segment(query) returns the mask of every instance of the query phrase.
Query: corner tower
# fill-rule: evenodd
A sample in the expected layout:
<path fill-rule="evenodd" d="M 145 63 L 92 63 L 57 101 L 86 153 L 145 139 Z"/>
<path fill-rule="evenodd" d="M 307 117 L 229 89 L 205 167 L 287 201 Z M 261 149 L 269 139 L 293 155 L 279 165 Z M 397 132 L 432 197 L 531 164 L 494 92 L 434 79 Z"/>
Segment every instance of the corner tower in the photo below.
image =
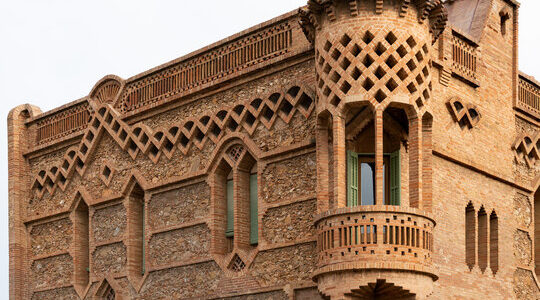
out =
<path fill-rule="evenodd" d="M 309 0 L 307 6 L 300 11 L 304 33 L 314 46 L 317 84 L 317 111 L 318 215 L 314 223 L 318 233 L 318 267 L 314 275 L 320 292 L 331 299 L 423 299 L 432 293 L 433 283 L 437 278 L 432 263 L 434 221 L 431 215 L 431 132 L 432 116 L 430 112 L 433 44 L 446 26 L 447 14 L 441 0 L 351 0 Z"/>

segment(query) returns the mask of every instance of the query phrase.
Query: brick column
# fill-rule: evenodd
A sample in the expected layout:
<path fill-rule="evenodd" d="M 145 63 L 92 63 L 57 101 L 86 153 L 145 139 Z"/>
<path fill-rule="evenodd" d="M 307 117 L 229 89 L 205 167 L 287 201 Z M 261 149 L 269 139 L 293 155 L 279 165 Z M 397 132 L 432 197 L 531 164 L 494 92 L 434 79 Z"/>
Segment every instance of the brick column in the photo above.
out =
<path fill-rule="evenodd" d="M 334 199 L 337 207 L 346 207 L 346 199 L 347 194 L 346 183 L 347 180 L 346 175 L 346 159 L 345 126 L 345 121 L 343 117 L 335 115 L 333 118 L 333 158 L 334 162 L 333 166 L 334 170 L 333 175 Z"/>
<path fill-rule="evenodd" d="M 317 210 L 319 213 L 329 210 L 329 156 L 328 133 L 328 122 L 327 118 L 318 118 L 316 130 L 316 148 L 317 170 Z"/>
<path fill-rule="evenodd" d="M 249 180 L 250 170 L 237 167 L 233 170 L 234 191 L 234 245 L 238 248 L 246 249 L 250 246 L 249 207 Z"/>
<path fill-rule="evenodd" d="M 384 186 L 383 182 L 384 178 L 383 171 L 384 173 L 384 164 L 383 157 L 384 153 L 383 142 L 383 107 L 378 107 L 375 111 L 374 121 L 375 127 L 375 186 L 376 204 L 384 204 Z"/>
<path fill-rule="evenodd" d="M 432 180 L 433 175 L 432 164 L 432 122 L 431 115 L 425 114 L 422 120 L 422 142 L 423 146 L 421 151 L 423 159 L 422 164 L 422 207 L 426 212 L 431 212 L 433 207 L 432 186 Z"/>
<path fill-rule="evenodd" d="M 25 192 L 30 184 L 30 170 L 29 165 L 23 155 L 28 149 L 30 141 L 30 133 L 24 122 L 29 118 L 41 113 L 40 109 L 27 104 L 19 106 L 10 111 L 8 118 L 8 177 L 9 211 L 9 276 L 10 286 L 9 291 L 10 299 L 24 299 L 29 298 L 29 290 L 28 273 L 26 261 L 27 247 L 27 234 L 25 226 L 23 222 L 25 213 L 25 201 L 29 197 Z"/>
<path fill-rule="evenodd" d="M 416 208 L 423 208 L 422 203 L 422 183 L 421 185 L 422 177 L 422 153 L 421 149 L 422 141 L 422 122 L 417 116 L 410 118 L 409 135 L 409 196 L 410 206 Z"/>

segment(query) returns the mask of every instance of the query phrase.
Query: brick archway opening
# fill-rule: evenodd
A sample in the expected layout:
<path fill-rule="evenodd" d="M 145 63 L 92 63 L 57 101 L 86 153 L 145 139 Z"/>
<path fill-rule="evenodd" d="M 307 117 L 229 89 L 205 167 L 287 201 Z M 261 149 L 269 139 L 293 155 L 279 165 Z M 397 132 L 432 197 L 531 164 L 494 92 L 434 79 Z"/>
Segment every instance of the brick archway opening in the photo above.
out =
<path fill-rule="evenodd" d="M 374 300 L 372 299 L 381 300 L 412 300 L 416 299 L 416 295 L 410 291 L 387 281 L 383 279 L 380 279 L 375 282 L 362 286 L 357 289 L 350 290 L 352 292 L 345 295 L 355 300 Z"/>

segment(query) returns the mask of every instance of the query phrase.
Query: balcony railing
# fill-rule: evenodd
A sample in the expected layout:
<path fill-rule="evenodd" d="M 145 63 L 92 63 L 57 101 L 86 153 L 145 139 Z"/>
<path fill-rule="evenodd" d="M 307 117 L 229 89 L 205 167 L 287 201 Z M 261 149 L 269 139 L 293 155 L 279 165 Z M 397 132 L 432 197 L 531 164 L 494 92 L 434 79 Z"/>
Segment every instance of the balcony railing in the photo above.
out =
<path fill-rule="evenodd" d="M 477 61 L 478 59 L 476 51 L 476 47 L 471 44 L 464 39 L 454 35 L 452 39 L 452 66 L 454 73 L 467 80 L 473 83 L 476 83 L 478 79 L 477 72 Z"/>
<path fill-rule="evenodd" d="M 540 118 L 540 87 L 537 82 L 533 79 L 528 77 L 524 75 L 520 75 L 519 79 L 518 94 L 518 99 L 517 106 L 521 109 L 539 118 Z"/>
<path fill-rule="evenodd" d="M 315 224 L 318 234 L 318 270 L 316 274 L 343 270 L 358 269 L 386 269 L 409 270 L 428 274 L 434 277 L 432 270 L 433 236 L 433 230 L 435 223 L 432 219 L 420 213 L 414 209 L 396 206 L 359 206 L 331 210 L 317 217 Z"/>

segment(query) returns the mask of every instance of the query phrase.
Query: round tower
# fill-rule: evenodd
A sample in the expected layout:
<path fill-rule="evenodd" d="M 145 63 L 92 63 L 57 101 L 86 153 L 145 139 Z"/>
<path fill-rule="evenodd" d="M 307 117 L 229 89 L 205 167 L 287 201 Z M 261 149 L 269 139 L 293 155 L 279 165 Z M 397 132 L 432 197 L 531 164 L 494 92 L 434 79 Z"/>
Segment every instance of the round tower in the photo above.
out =
<path fill-rule="evenodd" d="M 431 127 L 432 69 L 433 45 L 446 26 L 447 16 L 442 0 L 309 0 L 307 6 L 300 10 L 301 24 L 307 37 L 314 45 L 317 88 L 317 111 L 318 215 L 314 223 L 318 233 L 318 267 L 314 275 L 320 292 L 331 299 L 423 299 L 432 293 L 433 283 L 437 278 L 432 263 L 434 220 L 431 216 Z"/>

